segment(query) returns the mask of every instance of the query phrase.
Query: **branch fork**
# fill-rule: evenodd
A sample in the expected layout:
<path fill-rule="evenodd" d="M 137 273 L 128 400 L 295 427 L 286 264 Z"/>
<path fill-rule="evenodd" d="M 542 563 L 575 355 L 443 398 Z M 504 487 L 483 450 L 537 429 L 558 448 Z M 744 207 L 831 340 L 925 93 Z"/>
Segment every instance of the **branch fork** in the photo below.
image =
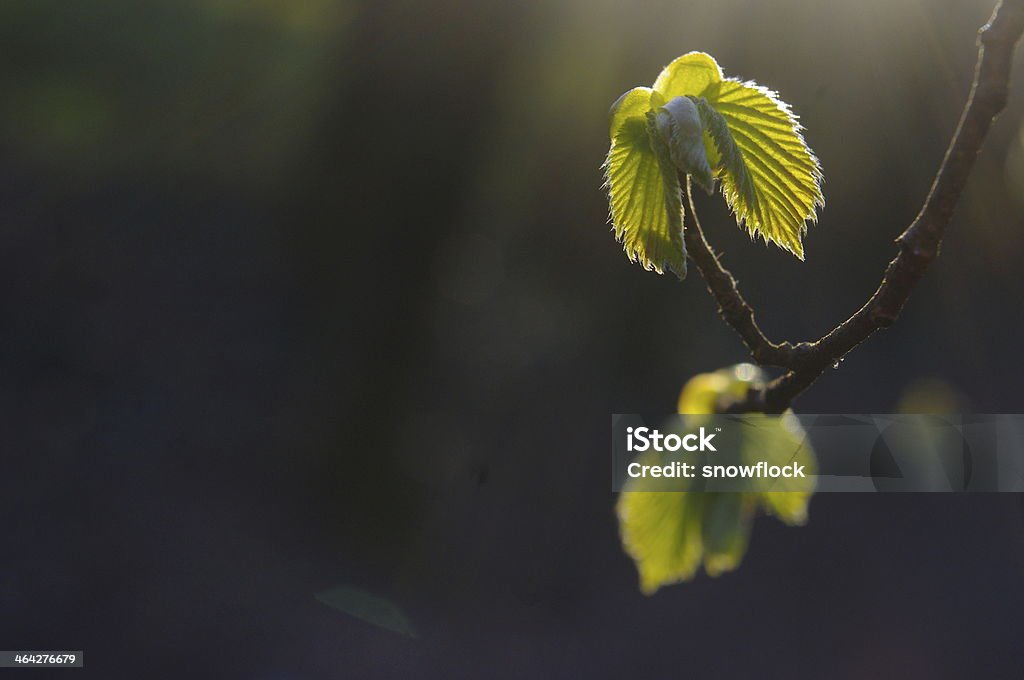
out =
<path fill-rule="evenodd" d="M 754 412 L 781 413 L 826 370 L 878 330 L 893 325 L 918 281 L 939 253 L 943 235 L 994 117 L 1005 108 L 1009 90 L 1010 68 L 1016 43 L 1024 32 L 1024 0 L 1001 0 L 988 23 L 979 30 L 979 52 L 972 86 L 958 125 L 923 206 L 909 227 L 895 241 L 900 250 L 887 268 L 878 287 L 861 308 L 822 337 L 808 343 L 771 342 L 756 323 L 754 311 L 742 295 L 732 274 L 724 268 L 705 238 L 697 218 L 689 179 L 685 183 L 690 210 L 685 212 L 684 238 L 689 257 L 693 260 L 716 301 L 722 318 L 737 332 L 757 364 L 785 369 L 785 373 L 761 388 L 749 391 L 744 400 L 721 406 L 729 412 Z"/>

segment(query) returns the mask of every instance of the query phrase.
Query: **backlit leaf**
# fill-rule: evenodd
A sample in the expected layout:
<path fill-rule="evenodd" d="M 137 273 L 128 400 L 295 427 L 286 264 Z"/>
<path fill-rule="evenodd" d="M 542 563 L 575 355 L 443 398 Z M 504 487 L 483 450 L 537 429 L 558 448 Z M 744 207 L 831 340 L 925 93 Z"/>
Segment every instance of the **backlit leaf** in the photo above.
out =
<path fill-rule="evenodd" d="M 661 586 L 691 579 L 701 564 L 703 553 L 701 530 L 703 494 L 673 491 L 622 491 L 616 507 L 623 547 L 637 565 L 641 592 L 651 595 Z"/>
<path fill-rule="evenodd" d="M 682 278 L 686 275 L 686 262 L 682 236 L 682 205 L 677 174 L 669 167 L 668 150 L 658 143 L 656 136 L 649 134 L 649 122 L 646 116 L 620 116 L 617 123 L 613 112 L 613 127 L 611 148 L 605 163 L 606 185 L 609 192 L 611 219 L 616 238 L 623 244 L 625 252 L 631 261 L 638 262 L 646 269 L 661 273 L 667 268 Z"/>
<path fill-rule="evenodd" d="M 744 442 L 743 455 L 747 462 L 764 461 L 769 464 L 782 466 L 791 463 L 802 464 L 808 477 L 800 478 L 755 479 L 754 484 L 761 507 L 788 525 L 804 525 L 807 520 L 807 508 L 815 487 L 814 477 L 817 473 L 816 458 L 804 431 L 792 412 L 778 416 L 749 416 L 746 421 L 750 428 Z"/>
<path fill-rule="evenodd" d="M 775 93 L 756 84 L 723 77 L 719 64 L 706 53 L 692 52 L 675 59 L 660 72 L 652 88 L 637 87 L 624 94 L 613 105 L 610 118 L 611 147 L 605 166 L 614 232 L 631 260 L 660 273 L 667 267 L 684 277 L 686 264 L 682 236 L 682 207 L 679 195 L 679 175 L 688 176 L 711 192 L 714 178 L 721 180 L 722 192 L 737 221 L 752 237 L 759 236 L 804 259 L 803 236 L 824 202 L 820 187 L 822 176 L 818 161 L 805 142 L 797 118 Z M 701 130 L 694 129 L 691 103 L 697 108 Z M 695 140 L 703 136 L 703 154 Z"/>
<path fill-rule="evenodd" d="M 651 97 L 654 92 L 651 88 L 638 87 L 624 93 L 612 106 L 609 113 L 610 123 L 610 138 L 613 143 L 616 135 L 630 119 L 643 119 L 647 112 L 652 109 Z"/>
<path fill-rule="evenodd" d="M 727 79 L 712 84 L 704 90 L 703 95 L 711 106 L 724 118 L 752 181 L 753 200 L 733 182 L 724 186 L 725 196 L 739 223 L 743 224 L 752 236 L 757 235 L 786 249 L 803 260 L 802 236 L 806 233 L 807 221 L 816 221 L 816 210 L 825 203 L 820 188 L 822 177 L 820 165 L 803 138 L 801 126 L 786 104 L 773 92 L 753 83 Z"/>
<path fill-rule="evenodd" d="M 710 55 L 700 52 L 691 52 L 677 58 L 663 69 L 653 85 L 653 89 L 661 94 L 666 101 L 675 97 L 686 96 L 701 96 L 708 88 L 722 80 L 722 73 L 718 64 Z"/>
<path fill-rule="evenodd" d="M 710 576 L 717 576 L 725 572 L 735 570 L 739 565 L 745 553 L 749 539 L 750 523 L 752 518 L 753 500 L 747 494 L 737 493 L 703 492 L 689 495 L 704 497 L 704 511 L 701 527 L 701 532 L 705 569 Z"/>
<path fill-rule="evenodd" d="M 722 181 L 722 189 L 729 205 L 754 205 L 756 200 L 753 182 L 740 149 L 736 144 L 725 118 L 702 97 L 693 98 L 702 121 L 706 137 L 707 153 L 717 177 Z"/>

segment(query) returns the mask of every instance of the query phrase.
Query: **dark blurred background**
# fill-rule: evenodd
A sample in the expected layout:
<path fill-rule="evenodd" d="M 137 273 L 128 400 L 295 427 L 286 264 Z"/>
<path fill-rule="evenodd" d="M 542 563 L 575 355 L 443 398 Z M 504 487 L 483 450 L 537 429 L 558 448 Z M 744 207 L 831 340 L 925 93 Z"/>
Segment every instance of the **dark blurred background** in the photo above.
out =
<path fill-rule="evenodd" d="M 770 85 L 794 106 L 825 169 L 827 206 L 806 239 L 807 263 L 745 238 L 717 198 L 699 201 L 705 228 L 775 339 L 815 338 L 862 304 L 894 251 L 891 240 L 915 215 L 952 133 L 973 72 L 976 31 L 992 10 L 991 0 L 558 1 L 178 0 L 74 3 L 34 0 L 0 7 L 0 374 L 3 532 L 0 536 L 0 649 L 84 649 L 89 677 L 344 678 L 379 677 L 907 677 L 1020 677 L 1024 522 L 1016 495 L 823 495 L 813 499 L 809 526 L 795 530 L 761 517 L 740 571 L 640 595 L 633 566 L 619 548 L 608 477 L 610 413 L 671 411 L 685 379 L 745 359 L 742 345 L 719 320 L 701 281 L 656 276 L 629 264 L 608 229 L 600 166 L 607 148 L 607 110 L 621 91 L 652 82 L 661 66 L 687 50 L 712 52 L 728 73 Z M 887 412 L 930 395 L 970 412 L 1021 412 L 1024 209 L 1024 66 L 1018 58 L 1009 107 L 992 129 L 938 260 L 893 329 L 873 338 L 797 402 L 803 412 Z M 313 596 L 339 586 L 386 599 L 413 623 L 415 638 L 366 622 Z"/>

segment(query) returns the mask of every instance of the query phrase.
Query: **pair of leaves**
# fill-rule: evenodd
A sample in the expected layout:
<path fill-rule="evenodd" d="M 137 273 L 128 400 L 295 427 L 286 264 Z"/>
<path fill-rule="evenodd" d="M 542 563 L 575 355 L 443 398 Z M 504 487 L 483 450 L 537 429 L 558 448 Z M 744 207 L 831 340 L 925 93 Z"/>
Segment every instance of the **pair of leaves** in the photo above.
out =
<path fill-rule="evenodd" d="M 636 563 L 643 593 L 652 594 L 661 586 L 691 579 L 702 565 L 712 577 L 737 568 L 746 552 L 754 515 L 760 509 L 788 524 L 805 524 L 808 504 L 814 489 L 815 456 L 793 414 L 779 416 L 753 414 L 746 416 L 742 428 L 728 428 L 717 436 L 719 455 L 735 455 L 737 463 L 754 464 L 758 461 L 781 465 L 792 462 L 804 465 L 808 478 L 751 479 L 742 492 L 710 492 L 701 490 L 702 480 L 668 480 L 664 478 L 630 478 L 620 495 L 616 507 L 623 547 Z M 693 377 L 682 390 L 678 411 L 687 416 L 688 426 L 698 426 L 704 419 L 700 414 L 713 414 L 722 398 L 740 398 L 762 378 L 758 369 L 746 363 L 735 367 Z M 637 459 L 642 464 L 660 464 L 656 454 L 649 452 Z M 678 490 L 683 482 L 689 485 L 685 491 Z"/>
<path fill-rule="evenodd" d="M 816 209 L 823 205 L 820 164 L 804 141 L 797 119 L 776 94 L 751 82 L 724 78 L 716 61 L 707 54 L 694 52 L 681 56 L 663 69 L 652 88 L 638 87 L 627 92 L 613 105 L 610 117 L 610 148 L 605 167 L 613 229 L 631 261 L 639 262 L 645 269 L 662 273 L 666 267 L 682 278 L 686 272 L 680 173 L 688 175 L 710 192 L 715 178 L 720 180 L 723 194 L 737 221 L 752 237 L 759 236 L 803 258 L 802 236 L 806 233 L 806 222 L 816 220 Z"/>

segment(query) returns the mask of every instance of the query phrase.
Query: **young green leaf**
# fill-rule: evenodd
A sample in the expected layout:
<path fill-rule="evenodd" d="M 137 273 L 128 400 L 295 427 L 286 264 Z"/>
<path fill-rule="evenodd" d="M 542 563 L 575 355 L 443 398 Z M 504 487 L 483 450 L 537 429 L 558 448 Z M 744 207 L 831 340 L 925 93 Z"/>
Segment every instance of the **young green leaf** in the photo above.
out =
<path fill-rule="evenodd" d="M 823 205 L 820 165 L 803 139 L 797 119 L 775 93 L 748 82 L 724 78 L 718 64 L 708 54 L 692 52 L 679 57 L 662 70 L 652 88 L 634 88 L 618 99 L 611 111 L 611 147 L 605 166 L 614 232 L 630 259 L 661 273 L 665 267 L 685 276 L 685 255 L 682 237 L 682 206 L 679 197 L 679 174 L 687 175 L 710 191 L 713 177 L 720 179 L 724 196 L 736 218 L 752 236 L 760 236 L 803 258 L 802 238 L 808 221 L 816 220 L 816 209 Z"/>
<path fill-rule="evenodd" d="M 606 183 L 610 196 L 611 219 L 616 237 L 622 243 L 629 259 L 638 262 L 646 269 L 662 273 L 666 267 L 682 279 L 686 273 L 686 260 L 682 237 L 682 205 L 679 182 L 675 172 L 667 171 L 668 151 L 661 139 L 649 131 L 650 92 L 639 88 L 628 93 L 613 107 L 611 125 L 611 147 L 605 165 Z"/>
<path fill-rule="evenodd" d="M 708 89 L 722 80 L 722 72 L 717 62 L 710 55 L 700 52 L 690 52 L 675 59 L 661 71 L 652 88 L 666 100 L 683 96 L 701 96 Z"/>
<path fill-rule="evenodd" d="M 704 511 L 701 527 L 705 569 L 710 576 L 716 576 L 736 569 L 742 560 L 748 544 L 755 500 L 747 495 L 739 493 L 705 492 L 700 494 L 704 499 Z"/>
<path fill-rule="evenodd" d="M 733 192 L 726 185 L 725 195 L 739 222 L 745 225 L 751 235 L 758 235 L 788 250 L 803 260 L 802 236 L 806 233 L 806 222 L 816 220 L 816 210 L 825 204 L 820 187 L 822 175 L 819 163 L 802 136 L 802 129 L 789 107 L 772 92 L 753 83 L 727 79 L 710 85 L 703 94 L 707 101 L 725 120 L 735 144 L 739 148 L 753 185 L 754 200 L 749 202 L 740 191 Z"/>
<path fill-rule="evenodd" d="M 620 496 L 616 507 L 623 547 L 636 564 L 639 574 L 641 591 L 649 596 L 661 586 L 691 579 L 700 567 L 703 556 L 701 526 L 704 494 L 674 491 L 624 491 Z"/>
<path fill-rule="evenodd" d="M 740 205 L 749 206 L 756 206 L 756 195 L 753 182 L 740 149 L 735 142 L 724 117 L 717 111 L 702 97 L 694 97 L 694 101 L 707 135 L 705 142 L 708 148 L 707 152 L 716 171 L 716 175 L 722 182 L 722 190 L 730 206 Z"/>

